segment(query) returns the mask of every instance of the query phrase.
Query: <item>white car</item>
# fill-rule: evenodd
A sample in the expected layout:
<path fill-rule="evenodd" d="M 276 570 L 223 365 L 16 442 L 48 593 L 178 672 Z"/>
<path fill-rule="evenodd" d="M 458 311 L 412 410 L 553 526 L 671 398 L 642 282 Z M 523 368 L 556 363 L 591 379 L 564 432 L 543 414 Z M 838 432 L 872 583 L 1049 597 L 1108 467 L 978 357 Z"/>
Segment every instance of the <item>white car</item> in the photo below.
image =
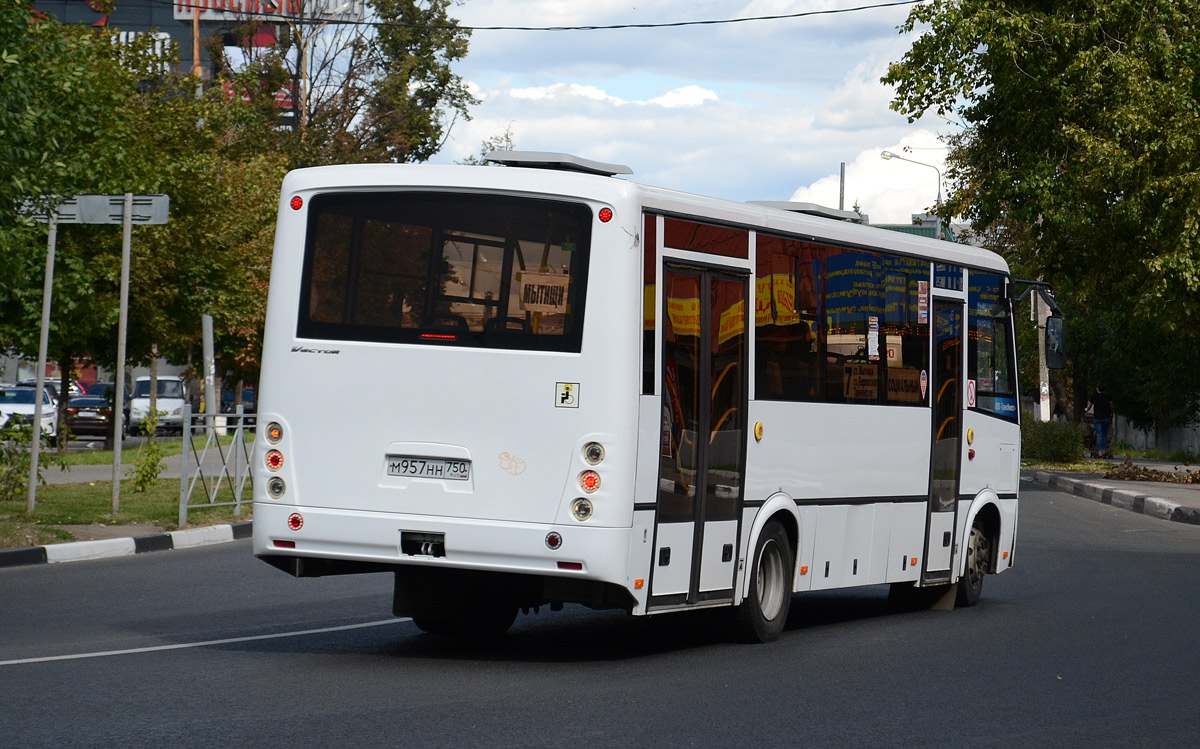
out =
<path fill-rule="evenodd" d="M 35 405 L 36 387 L 0 386 L 0 426 L 6 424 L 12 415 L 16 415 L 31 425 L 35 414 Z M 49 438 L 51 444 L 55 444 L 57 439 L 57 424 L 55 404 L 48 391 L 43 391 L 43 401 L 41 417 L 41 433 Z"/>
<path fill-rule="evenodd" d="M 157 378 L 157 396 L 158 430 L 182 430 L 182 421 L 183 409 L 186 402 L 186 388 L 184 380 L 178 377 L 161 377 Z M 137 379 L 131 396 L 128 423 L 128 433 L 137 434 L 142 423 L 148 417 L 150 406 L 150 377 L 144 376 Z"/>

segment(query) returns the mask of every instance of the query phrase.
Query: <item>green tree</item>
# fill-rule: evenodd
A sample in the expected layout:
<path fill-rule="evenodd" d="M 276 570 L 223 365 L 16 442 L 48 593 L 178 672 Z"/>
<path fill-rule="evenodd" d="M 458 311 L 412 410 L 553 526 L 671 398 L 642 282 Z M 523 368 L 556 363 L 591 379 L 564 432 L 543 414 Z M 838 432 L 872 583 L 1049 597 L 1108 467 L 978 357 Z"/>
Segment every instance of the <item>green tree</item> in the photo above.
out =
<path fill-rule="evenodd" d="M 263 49 L 245 48 L 246 70 L 253 70 L 259 81 L 257 90 L 272 93 L 282 88 L 292 91 L 293 127 L 286 144 L 293 167 L 352 162 L 422 162 L 439 151 L 457 117 L 469 118 L 468 107 L 477 102 L 450 66 L 467 55 L 469 35 L 448 12 L 455 0 L 367 0 L 372 25 L 341 24 L 335 19 L 299 15 L 289 18 L 275 47 Z M 213 50 L 222 70 L 229 74 L 233 68 L 218 39 Z M 238 28 L 233 36 L 243 38 L 254 31 L 253 21 Z"/>
<path fill-rule="evenodd" d="M 486 159 L 487 155 L 494 151 L 512 151 L 517 149 L 510 122 L 503 132 L 489 137 L 482 141 L 477 155 L 470 155 L 457 163 L 461 165 L 490 166 Z"/>
<path fill-rule="evenodd" d="M 0 285 L 0 347 L 36 352 L 46 245 L 46 230 L 12 208 L 29 199 L 45 210 L 58 204 L 60 198 L 92 190 L 118 154 L 128 126 L 126 103 L 135 86 L 130 72 L 112 60 L 110 45 L 90 30 L 62 25 L 32 10 L 25 0 L 0 0 L 0 274 L 7 282 Z"/>
<path fill-rule="evenodd" d="M 1080 395 L 1102 377 L 1117 394 L 1122 413 L 1163 427 L 1188 421 L 1195 416 L 1200 376 L 1179 376 L 1177 363 L 1200 348 L 1200 167 L 1200 3 L 1195 0 L 1039 1 L 937 0 L 915 7 L 900 31 L 907 34 L 929 25 L 902 60 L 891 65 L 883 81 L 897 87 L 892 107 L 914 120 L 930 111 L 957 119 L 962 128 L 948 137 L 947 177 L 955 185 L 942 214 L 967 217 L 978 232 L 1001 237 L 1004 251 L 1018 273 L 1049 279 L 1060 286 L 1060 303 L 1074 312 L 1080 335 L 1072 335 L 1072 361 Z"/>
<path fill-rule="evenodd" d="M 6 208 L 0 212 L 0 240 L 17 227 L 18 219 L 8 208 L 24 200 L 70 195 L 94 181 L 104 169 L 97 156 L 110 146 L 110 135 L 122 131 L 124 115 L 123 104 L 129 90 L 127 73 L 114 65 L 94 33 L 83 28 L 62 25 L 32 9 L 26 0 L 0 0 L 0 204 Z"/>

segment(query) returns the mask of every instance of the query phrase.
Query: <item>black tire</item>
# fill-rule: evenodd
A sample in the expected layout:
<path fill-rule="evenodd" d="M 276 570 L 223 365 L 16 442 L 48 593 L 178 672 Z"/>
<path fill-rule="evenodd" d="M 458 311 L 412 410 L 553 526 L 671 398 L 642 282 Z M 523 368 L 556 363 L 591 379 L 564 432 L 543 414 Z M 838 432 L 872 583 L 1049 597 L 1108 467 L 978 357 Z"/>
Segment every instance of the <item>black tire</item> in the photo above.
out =
<path fill-rule="evenodd" d="M 980 600 L 985 575 L 991 570 L 992 558 L 992 540 L 977 517 L 971 528 L 965 550 L 966 558 L 964 573 L 959 579 L 956 600 L 956 605 L 960 607 L 974 606 Z"/>
<path fill-rule="evenodd" d="M 419 629 L 429 634 L 457 638 L 473 637 L 478 638 L 499 637 L 506 633 L 514 622 L 518 611 L 515 605 L 492 605 L 478 607 L 446 614 L 424 615 L 413 616 L 413 621 Z"/>
<path fill-rule="evenodd" d="M 735 610 L 734 623 L 736 636 L 744 642 L 765 643 L 777 639 L 784 629 L 790 607 L 792 591 L 791 583 L 794 570 L 794 557 L 790 541 L 784 529 L 778 522 L 772 521 L 765 526 L 758 540 L 753 559 L 749 594 Z"/>

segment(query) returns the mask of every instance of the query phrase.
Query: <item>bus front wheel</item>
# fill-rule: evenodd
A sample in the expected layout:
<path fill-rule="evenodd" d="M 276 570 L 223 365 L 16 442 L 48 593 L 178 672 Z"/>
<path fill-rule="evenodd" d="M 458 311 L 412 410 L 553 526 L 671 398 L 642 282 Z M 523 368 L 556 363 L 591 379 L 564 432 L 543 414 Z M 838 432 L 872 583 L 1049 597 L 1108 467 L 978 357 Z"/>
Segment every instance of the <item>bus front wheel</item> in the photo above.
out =
<path fill-rule="evenodd" d="M 769 642 L 777 639 L 785 626 L 790 606 L 792 590 L 793 553 L 787 533 L 779 523 L 772 521 L 765 526 L 757 542 L 751 573 L 752 577 L 749 594 L 735 610 L 735 626 L 739 639 L 748 642 Z"/>
<path fill-rule="evenodd" d="M 984 577 L 990 569 L 992 542 L 986 530 L 977 517 L 971 528 L 966 549 L 966 564 L 964 573 L 958 582 L 956 604 L 961 607 L 967 607 L 975 605 L 981 597 Z"/>

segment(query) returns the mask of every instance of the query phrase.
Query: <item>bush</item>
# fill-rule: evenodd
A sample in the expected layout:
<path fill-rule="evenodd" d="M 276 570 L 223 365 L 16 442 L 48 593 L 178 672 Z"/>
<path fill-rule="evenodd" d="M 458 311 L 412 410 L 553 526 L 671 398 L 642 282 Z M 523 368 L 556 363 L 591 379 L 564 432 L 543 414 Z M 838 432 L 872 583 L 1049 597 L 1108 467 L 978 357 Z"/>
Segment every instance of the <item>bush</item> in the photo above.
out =
<path fill-rule="evenodd" d="M 24 501 L 27 495 L 28 481 L 31 457 L 30 446 L 32 442 L 33 430 L 31 425 L 18 415 L 11 415 L 5 424 L 0 425 L 0 502 L 15 501 Z M 65 466 L 62 458 L 53 456 L 48 453 L 49 441 L 46 435 L 42 432 L 40 453 L 41 457 L 51 464 Z M 42 461 L 40 460 L 36 479 L 39 485 L 45 485 L 45 480 L 42 474 Z"/>
<path fill-rule="evenodd" d="M 1083 435 L 1079 427 L 1072 423 L 1063 421 L 1037 422 L 1027 413 L 1022 425 L 1022 457 L 1027 460 L 1066 463 L 1080 461 L 1084 456 L 1084 444 Z"/>
<path fill-rule="evenodd" d="M 140 426 L 141 431 L 148 439 L 140 446 L 132 467 L 125 476 L 133 481 L 133 491 L 137 493 L 145 492 L 157 483 L 159 475 L 166 466 L 163 462 L 164 450 L 161 444 L 155 438 L 159 418 L 157 413 L 150 411 Z"/>

